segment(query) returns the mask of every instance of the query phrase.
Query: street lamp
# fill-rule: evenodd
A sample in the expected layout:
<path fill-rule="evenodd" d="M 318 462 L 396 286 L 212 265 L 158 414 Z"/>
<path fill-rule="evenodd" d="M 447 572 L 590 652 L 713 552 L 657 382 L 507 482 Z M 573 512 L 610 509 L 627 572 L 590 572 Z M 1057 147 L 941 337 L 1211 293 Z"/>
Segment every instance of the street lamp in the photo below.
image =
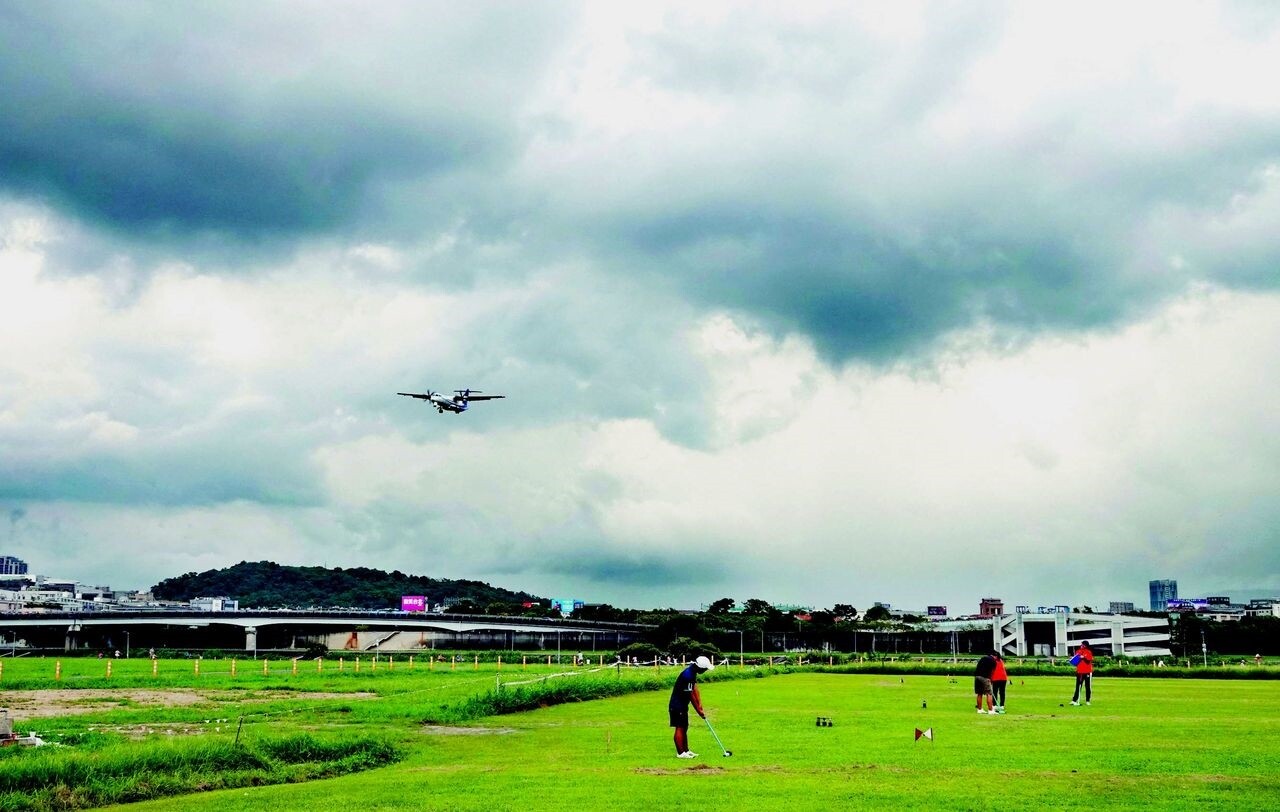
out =
<path fill-rule="evenodd" d="M 126 637 L 126 648 L 125 657 L 127 660 L 130 656 L 130 632 L 127 630 L 123 630 L 123 632 Z"/>

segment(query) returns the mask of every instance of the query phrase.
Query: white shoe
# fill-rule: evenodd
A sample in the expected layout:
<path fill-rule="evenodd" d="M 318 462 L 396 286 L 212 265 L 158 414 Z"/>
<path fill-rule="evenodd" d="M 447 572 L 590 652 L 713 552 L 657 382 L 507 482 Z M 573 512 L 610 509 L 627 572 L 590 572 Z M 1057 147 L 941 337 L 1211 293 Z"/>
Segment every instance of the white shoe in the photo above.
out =
<path fill-rule="evenodd" d="M 686 757 L 690 758 L 694 758 L 698 757 L 698 754 L 691 751 L 686 751 Z"/>
<path fill-rule="evenodd" d="M 1070 704 L 1073 706 L 1078 706 L 1081 704 L 1077 701 L 1072 701 Z"/>
<path fill-rule="evenodd" d="M 686 759 L 694 758 L 696 756 L 691 752 L 687 751 L 677 755 L 677 758 Z"/>
<path fill-rule="evenodd" d="M 1091 703 L 1090 701 L 1086 701 L 1085 705 L 1090 707 Z"/>
<path fill-rule="evenodd" d="M 977 712 L 979 714 L 985 714 L 988 713 L 984 710 L 978 707 Z"/>

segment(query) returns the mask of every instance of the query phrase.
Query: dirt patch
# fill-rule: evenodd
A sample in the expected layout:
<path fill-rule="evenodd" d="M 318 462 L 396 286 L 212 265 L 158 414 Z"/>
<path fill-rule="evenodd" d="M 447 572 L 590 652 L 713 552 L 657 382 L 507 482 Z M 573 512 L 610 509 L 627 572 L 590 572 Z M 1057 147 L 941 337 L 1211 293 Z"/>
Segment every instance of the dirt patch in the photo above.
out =
<path fill-rule="evenodd" d="M 504 735 L 516 732 L 514 728 L 472 727 L 449 726 L 439 725 L 423 725 L 422 733 L 434 735 Z"/>
<path fill-rule="evenodd" d="M 287 699 L 313 700 L 322 699 L 362 699 L 376 697 L 372 692 L 346 693 L 278 691 L 256 691 L 251 698 L 235 691 L 200 692 L 191 690 L 101 689 L 77 689 L 73 690 L 38 690 L 5 692 L 3 700 L 11 718 L 17 720 L 109 711 L 125 707 L 144 708 L 184 707 L 206 702 L 224 702 L 251 703 Z"/>
<path fill-rule="evenodd" d="M 717 767 L 705 764 L 697 764 L 682 768 L 637 768 L 636 772 L 641 774 L 652 775 L 704 774 L 716 774 L 726 772 L 725 768 L 721 767 Z"/>

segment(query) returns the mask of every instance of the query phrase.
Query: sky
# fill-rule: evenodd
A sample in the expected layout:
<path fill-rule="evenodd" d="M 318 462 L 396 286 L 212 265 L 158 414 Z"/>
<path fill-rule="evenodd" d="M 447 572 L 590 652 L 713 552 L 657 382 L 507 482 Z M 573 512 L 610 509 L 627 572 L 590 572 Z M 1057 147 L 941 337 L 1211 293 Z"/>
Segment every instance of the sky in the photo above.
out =
<path fill-rule="evenodd" d="M 983 596 L 1026 605 L 1146 603 L 1148 579 L 1177 578 L 1182 595 L 1280 590 L 1280 8 L 1273 3 L 688 3 L 0 2 L 0 553 L 27 559 L 34 572 L 128 589 L 245 560 L 396 570 L 623 606 L 695 608 L 723 597 L 827 607 L 837 603 L 974 611 Z M 506 395 L 453 416 L 395 393 L 467 388 Z"/>

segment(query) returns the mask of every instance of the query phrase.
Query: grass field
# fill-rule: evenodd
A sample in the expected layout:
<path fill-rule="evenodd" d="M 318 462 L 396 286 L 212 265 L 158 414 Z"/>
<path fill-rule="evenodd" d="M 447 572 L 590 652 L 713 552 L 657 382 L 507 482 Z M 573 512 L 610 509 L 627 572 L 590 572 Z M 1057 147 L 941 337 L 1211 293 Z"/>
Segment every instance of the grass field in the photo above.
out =
<path fill-rule="evenodd" d="M 1272 809 L 1280 795 L 1280 681 L 1098 678 L 1093 707 L 1070 707 L 1070 676 L 1013 677 L 1006 716 L 976 715 L 968 677 L 802 673 L 710 682 L 702 687 L 704 702 L 732 758 L 724 758 L 697 718 L 690 739 L 699 759 L 676 760 L 665 718 L 666 688 L 677 669 L 588 675 L 549 681 L 548 685 L 581 685 L 584 697 L 599 688 L 656 690 L 476 719 L 492 703 L 468 701 L 491 690 L 500 674 L 482 662 L 480 669 L 395 671 L 326 672 L 220 674 L 208 663 L 198 681 L 200 700 L 180 706 L 127 699 L 133 686 L 149 684 L 149 673 L 112 677 L 122 702 L 107 706 L 102 695 L 79 712 L 42 719 L 41 734 L 75 741 L 92 727 L 100 737 L 59 752 L 139 747 L 134 730 L 179 723 L 205 741 L 231 740 L 239 713 L 248 713 L 241 738 L 249 747 L 303 734 L 332 739 L 371 737 L 396 746 L 402 758 L 394 764 L 325 780 L 205 792 L 127 806 L 139 810 L 284 809 L 555 809 L 604 805 L 616 809 L 738 809 L 782 804 L 799 809 L 853 808 L 1002 809 L 1090 807 L 1113 809 Z M 517 705 L 574 699 L 574 693 L 540 699 L 536 683 L 525 697 L 508 688 L 502 694 Z M 535 678 L 548 668 L 506 669 L 503 681 Z M 913 739 L 916 727 L 934 729 L 934 741 Z M 6 671 L 0 702 L 16 698 Z M 101 690 L 91 672 L 75 685 Z M 815 727 L 816 716 L 831 717 L 834 727 Z M 175 675 L 171 681 L 191 686 L 197 679 Z"/>

